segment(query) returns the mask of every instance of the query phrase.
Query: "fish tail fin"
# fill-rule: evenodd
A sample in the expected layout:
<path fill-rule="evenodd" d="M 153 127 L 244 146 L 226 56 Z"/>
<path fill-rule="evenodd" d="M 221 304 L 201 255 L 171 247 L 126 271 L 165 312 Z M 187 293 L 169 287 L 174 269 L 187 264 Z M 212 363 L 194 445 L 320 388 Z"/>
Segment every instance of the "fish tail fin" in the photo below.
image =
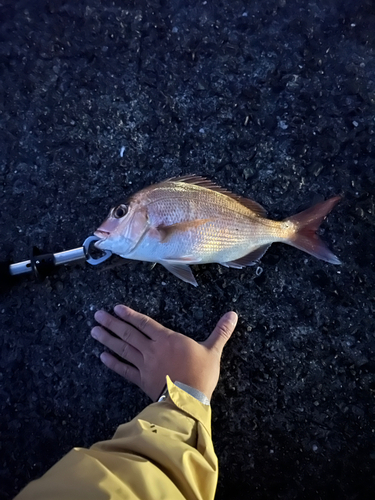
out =
<path fill-rule="evenodd" d="M 291 217 L 287 218 L 284 223 L 292 222 L 295 226 L 295 233 L 284 242 L 310 254 L 317 258 L 333 264 L 341 264 L 340 260 L 331 252 L 323 241 L 319 237 L 316 232 L 323 221 L 333 208 L 340 200 L 341 196 L 336 196 L 320 203 Z"/>

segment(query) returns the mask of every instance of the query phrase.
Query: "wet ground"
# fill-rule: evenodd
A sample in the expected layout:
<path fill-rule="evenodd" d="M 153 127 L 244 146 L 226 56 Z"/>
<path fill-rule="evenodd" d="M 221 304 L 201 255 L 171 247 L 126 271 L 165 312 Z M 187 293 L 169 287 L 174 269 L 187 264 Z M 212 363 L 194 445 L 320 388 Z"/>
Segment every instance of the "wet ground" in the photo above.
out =
<path fill-rule="evenodd" d="M 104 368 L 99 361 L 100 347 L 90 336 L 94 311 L 123 302 L 196 339 L 204 339 L 222 313 L 233 308 L 240 314 L 239 326 L 225 351 L 220 382 L 213 399 L 213 438 L 221 466 L 217 499 L 372 499 L 375 483 L 374 227 L 375 221 L 375 9 L 372 1 L 192 1 L 4 1 L 0 9 L 0 260 L 28 258 L 33 245 L 50 252 L 78 247 L 95 230 L 113 204 L 141 188 L 171 176 L 194 173 L 207 176 L 224 187 L 260 202 L 278 220 L 338 193 L 344 197 L 322 226 L 321 234 L 344 264 L 332 266 L 285 245 L 274 245 L 262 260 L 261 268 L 227 269 L 214 264 L 194 268 L 199 288 L 183 283 L 161 267 L 138 263 L 100 270 L 83 264 L 62 268 L 40 284 L 30 278 L 2 290 L 0 307 L 1 499 L 9 499 L 30 480 L 38 477 L 73 446 L 85 446 L 111 436 L 117 425 L 134 417 L 149 401 L 141 392 Z"/>

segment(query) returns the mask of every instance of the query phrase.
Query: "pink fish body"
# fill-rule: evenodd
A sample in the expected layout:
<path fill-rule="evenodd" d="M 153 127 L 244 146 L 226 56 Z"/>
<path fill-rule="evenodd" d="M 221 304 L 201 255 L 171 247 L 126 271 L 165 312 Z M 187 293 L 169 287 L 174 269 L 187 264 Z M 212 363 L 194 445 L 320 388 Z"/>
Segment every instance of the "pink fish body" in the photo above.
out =
<path fill-rule="evenodd" d="M 228 267 L 240 268 L 256 263 L 264 254 L 273 242 L 282 242 L 294 246 L 318 258 L 334 264 L 341 264 L 337 258 L 316 235 L 317 228 L 341 197 L 337 196 L 282 221 L 274 221 L 267 218 L 265 210 L 256 202 L 233 194 L 217 186 L 208 180 L 197 176 L 170 179 L 144 189 L 132 196 L 127 203 L 122 203 L 113 208 L 107 218 L 94 234 L 100 238 L 96 245 L 99 249 L 108 250 L 124 258 L 158 263 L 183 280 L 197 287 L 197 283 L 189 267 L 190 264 L 219 263 Z"/>

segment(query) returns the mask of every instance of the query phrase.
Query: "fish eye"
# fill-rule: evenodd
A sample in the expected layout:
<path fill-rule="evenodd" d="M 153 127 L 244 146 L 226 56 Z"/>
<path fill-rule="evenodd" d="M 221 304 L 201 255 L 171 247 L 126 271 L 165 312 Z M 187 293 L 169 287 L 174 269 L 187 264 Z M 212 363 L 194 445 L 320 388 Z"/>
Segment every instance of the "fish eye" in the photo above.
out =
<path fill-rule="evenodd" d="M 122 218 L 123 217 L 127 214 L 128 208 L 126 205 L 122 204 L 113 209 L 113 216 L 118 219 Z"/>

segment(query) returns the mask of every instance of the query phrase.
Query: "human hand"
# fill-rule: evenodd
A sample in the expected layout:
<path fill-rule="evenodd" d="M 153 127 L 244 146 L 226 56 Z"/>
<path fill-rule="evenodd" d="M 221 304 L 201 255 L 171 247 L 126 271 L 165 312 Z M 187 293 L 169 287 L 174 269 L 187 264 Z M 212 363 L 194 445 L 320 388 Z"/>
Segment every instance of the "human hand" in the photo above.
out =
<path fill-rule="evenodd" d="M 113 316 L 104 311 L 95 312 L 95 320 L 103 326 L 95 326 L 90 333 L 94 338 L 120 356 L 124 361 L 120 360 L 108 352 L 103 352 L 100 357 L 102 362 L 109 368 L 138 386 L 154 401 L 159 397 L 166 383 L 166 374 L 170 377 L 173 382 L 178 381 L 186 384 L 202 392 L 210 399 L 219 379 L 221 354 L 226 343 L 234 331 L 238 318 L 237 314 L 232 311 L 225 314 L 219 321 L 210 336 L 204 342 L 199 343 L 190 338 L 166 328 L 149 317 L 139 313 L 123 305 L 117 305 L 113 310 L 118 317 Z"/>

